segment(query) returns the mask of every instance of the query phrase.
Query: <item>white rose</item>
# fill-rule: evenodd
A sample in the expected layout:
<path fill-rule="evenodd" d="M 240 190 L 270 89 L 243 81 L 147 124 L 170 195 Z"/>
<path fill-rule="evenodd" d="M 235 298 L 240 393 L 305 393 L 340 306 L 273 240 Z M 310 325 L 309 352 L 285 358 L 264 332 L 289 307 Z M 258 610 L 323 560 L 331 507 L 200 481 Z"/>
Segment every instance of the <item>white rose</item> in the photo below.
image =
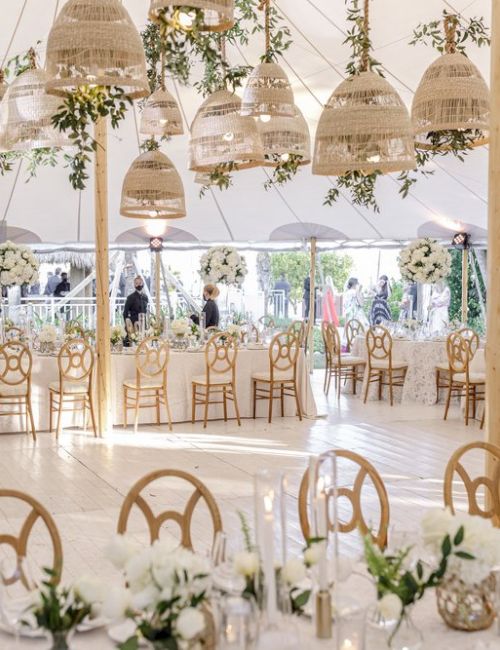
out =
<path fill-rule="evenodd" d="M 73 592 L 88 604 L 93 604 L 103 602 L 105 591 L 104 583 L 98 578 L 94 576 L 82 576 L 73 586 Z"/>
<path fill-rule="evenodd" d="M 148 548 L 133 556 L 126 562 L 125 571 L 127 579 L 133 592 L 139 592 L 146 586 L 150 579 L 151 559 L 150 549 Z"/>
<path fill-rule="evenodd" d="M 377 606 L 379 612 L 382 617 L 387 621 L 391 621 L 399 619 L 402 612 L 403 606 L 401 599 L 395 594 L 390 593 L 385 595 L 378 601 Z"/>
<path fill-rule="evenodd" d="M 147 609 L 156 605 L 160 598 L 161 592 L 153 583 L 149 583 L 140 591 L 133 593 L 132 598 L 132 603 L 135 608 L 141 610 Z"/>
<path fill-rule="evenodd" d="M 112 585 L 107 587 L 103 602 L 102 613 L 104 617 L 112 621 L 123 619 L 132 605 L 132 600 L 130 591 L 120 586 Z"/>
<path fill-rule="evenodd" d="M 259 568 L 259 557 L 257 553 L 243 551 L 239 553 L 235 554 L 233 567 L 236 574 L 244 576 L 250 577 L 256 574 Z"/>
<path fill-rule="evenodd" d="M 443 540 L 449 532 L 453 521 L 453 516 L 448 509 L 433 508 L 426 512 L 421 522 L 423 541 L 426 546 L 431 546 L 436 552 L 439 548 Z"/>
<path fill-rule="evenodd" d="M 299 558 L 292 558 L 287 561 L 283 567 L 282 572 L 282 576 L 284 581 L 290 585 L 295 585 L 301 582 L 306 576 L 306 570 L 303 561 Z"/>
<path fill-rule="evenodd" d="M 138 552 L 140 547 L 128 537 L 125 535 L 118 535 L 118 533 L 106 547 L 105 546 L 104 553 L 105 557 L 118 569 L 123 570 L 127 562 Z"/>
<path fill-rule="evenodd" d="M 176 622 L 176 628 L 179 635 L 185 640 L 191 640 L 200 634 L 205 628 L 205 619 L 203 614 L 199 610 L 192 608 L 187 608 L 182 610 Z"/>
<path fill-rule="evenodd" d="M 303 557 L 304 555 L 304 560 L 307 566 L 313 566 L 318 563 L 321 555 L 322 551 L 321 543 L 314 543 L 308 548 L 304 552 Z"/>

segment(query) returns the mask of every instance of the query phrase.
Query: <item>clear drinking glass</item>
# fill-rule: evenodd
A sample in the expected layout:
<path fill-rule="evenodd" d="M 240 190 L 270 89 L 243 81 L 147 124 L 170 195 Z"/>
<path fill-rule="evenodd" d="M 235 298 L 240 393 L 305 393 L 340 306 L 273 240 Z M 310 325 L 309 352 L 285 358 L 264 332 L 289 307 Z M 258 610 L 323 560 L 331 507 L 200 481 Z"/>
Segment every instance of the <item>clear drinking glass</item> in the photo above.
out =
<path fill-rule="evenodd" d="M 256 606 L 253 600 L 240 597 L 241 596 L 226 596 L 221 600 L 220 607 L 220 616 L 219 643 L 217 647 L 221 650 L 253 650 L 256 646 L 258 638 L 259 622 L 258 614 Z"/>

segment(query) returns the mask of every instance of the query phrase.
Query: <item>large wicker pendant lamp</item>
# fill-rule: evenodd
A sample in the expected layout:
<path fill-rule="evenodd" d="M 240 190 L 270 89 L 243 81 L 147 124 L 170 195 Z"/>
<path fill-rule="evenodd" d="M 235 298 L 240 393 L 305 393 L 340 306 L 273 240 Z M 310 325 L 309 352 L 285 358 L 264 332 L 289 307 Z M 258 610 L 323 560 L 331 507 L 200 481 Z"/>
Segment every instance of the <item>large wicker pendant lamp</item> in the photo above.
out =
<path fill-rule="evenodd" d="M 296 112 L 293 92 L 287 75 L 281 66 L 271 60 L 270 50 L 270 0 L 262 0 L 259 7 L 265 11 L 265 36 L 266 40 L 265 47 L 264 61 L 255 67 L 249 76 L 243 93 L 241 114 L 245 116 L 259 117 L 262 122 L 266 122 L 272 117 L 294 117 Z"/>
<path fill-rule="evenodd" d="M 311 147 L 310 136 L 308 126 L 300 110 L 297 107 L 295 117 L 273 117 L 270 121 L 263 123 L 258 121 L 259 129 L 261 135 L 265 159 L 264 166 L 275 167 L 280 161 L 287 162 L 293 155 L 300 165 L 305 165 L 311 163 Z"/>
<path fill-rule="evenodd" d="M 333 92 L 321 115 L 316 134 L 312 173 L 318 175 L 342 176 L 349 172 L 360 172 L 366 174 L 377 172 L 386 173 L 415 169 L 415 156 L 412 125 L 408 111 L 395 89 L 382 77 L 369 69 L 369 37 L 368 10 L 369 0 L 365 0 L 364 27 L 367 45 L 362 53 L 361 72 L 345 79 Z"/>
<path fill-rule="evenodd" d="M 179 135 L 183 135 L 183 125 L 181 113 L 177 103 L 173 96 L 166 90 L 165 81 L 165 55 L 162 53 L 161 62 L 161 87 L 156 90 L 149 96 L 144 105 L 141 116 L 140 133 L 149 136 L 163 137 Z"/>
<path fill-rule="evenodd" d="M 32 67 L 21 74 L 12 82 L 1 104 L 1 122 L 2 144 L 8 151 L 24 151 L 41 148 L 66 147 L 71 146 L 71 142 L 52 125 L 52 118 L 60 106 L 60 99 L 47 94 L 45 90 L 48 78 L 46 72 L 36 68 L 35 53 L 32 49 L 29 53 Z"/>
<path fill-rule="evenodd" d="M 432 143 L 433 137 L 443 135 L 450 131 L 470 131 L 469 147 L 484 144 L 488 141 L 490 106 L 489 89 L 477 67 L 468 59 L 466 55 L 456 51 L 455 34 L 457 17 L 446 15 L 444 22 L 446 41 L 445 53 L 432 63 L 425 72 L 414 96 L 412 107 L 412 117 L 417 147 L 425 149 L 441 149 Z"/>
<path fill-rule="evenodd" d="M 61 10 L 48 37 L 46 67 L 50 80 L 47 85 L 48 92 L 63 95 L 81 86 L 91 85 L 122 88 L 129 98 L 145 97 L 149 92 L 149 85 L 147 80 L 145 55 L 142 40 L 125 7 L 119 0 L 68 0 Z"/>
<path fill-rule="evenodd" d="M 189 169 L 193 171 L 206 172 L 213 171 L 217 166 L 235 164 L 239 170 L 259 166 L 264 162 L 262 143 L 256 124 L 252 118 L 244 117 L 240 114 L 241 106 L 241 98 L 225 89 L 214 92 L 206 99 L 198 110 L 191 127 L 191 134 L 189 150 Z"/>
<path fill-rule="evenodd" d="M 135 159 L 125 177 L 122 190 L 120 213 L 122 216 L 145 219 L 170 219 L 186 217 L 184 189 L 180 175 L 168 157 L 159 151 L 155 150 L 143 153 Z"/>
<path fill-rule="evenodd" d="M 193 12 L 197 10 L 200 14 L 197 28 L 203 31 L 212 31 L 221 32 L 231 28 L 234 24 L 234 0 L 151 0 L 149 16 L 152 21 L 160 21 L 165 11 L 173 10 L 173 20 L 182 28 L 189 29 L 193 23 L 196 17 Z"/>

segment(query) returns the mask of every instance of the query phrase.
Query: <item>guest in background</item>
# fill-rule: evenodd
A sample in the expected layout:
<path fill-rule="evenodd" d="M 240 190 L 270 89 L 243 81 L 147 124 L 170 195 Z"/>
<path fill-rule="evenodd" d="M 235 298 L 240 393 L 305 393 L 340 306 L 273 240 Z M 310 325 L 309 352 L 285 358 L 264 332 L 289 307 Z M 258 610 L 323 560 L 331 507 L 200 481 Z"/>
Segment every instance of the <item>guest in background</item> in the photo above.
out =
<path fill-rule="evenodd" d="M 203 298 L 205 302 L 202 312 L 205 314 L 205 328 L 214 327 L 218 328 L 220 318 L 219 311 L 216 300 L 220 292 L 218 288 L 213 284 L 206 284 L 203 290 Z M 194 314 L 195 315 L 191 315 L 191 320 L 199 326 L 200 322 L 199 316 Z"/>
<path fill-rule="evenodd" d="M 48 277 L 47 285 L 46 289 L 47 295 L 54 295 L 57 287 L 61 281 L 61 268 L 57 267 L 54 274 Z"/>
<path fill-rule="evenodd" d="M 142 276 L 137 276 L 134 280 L 135 291 L 127 297 L 124 307 L 123 317 L 126 325 L 127 325 L 127 319 L 129 319 L 133 325 L 139 320 L 139 314 L 143 313 L 146 314 L 148 309 L 148 304 L 149 300 L 146 294 L 143 292 L 144 288 L 144 282 Z"/>
<path fill-rule="evenodd" d="M 310 277 L 308 276 L 304 279 L 303 288 L 303 293 L 304 317 L 306 320 L 309 316 L 310 306 Z"/>
<path fill-rule="evenodd" d="M 346 321 L 353 319 L 357 319 L 365 328 L 369 324 L 363 308 L 364 300 L 361 292 L 362 288 L 357 278 L 352 277 L 347 281 L 343 299 L 344 313 Z"/>
<path fill-rule="evenodd" d="M 401 309 L 400 316 L 400 320 L 413 319 L 416 317 L 417 309 L 417 284 L 412 282 L 407 282 L 404 286 L 402 299 L 400 305 Z"/>
<path fill-rule="evenodd" d="M 44 289 L 44 295 L 51 295 L 50 292 L 50 280 L 53 276 L 53 272 L 49 271 L 47 275 L 47 282 Z"/>
<path fill-rule="evenodd" d="M 387 275 L 381 275 L 376 286 L 376 293 L 372 305 L 370 315 L 370 324 L 371 326 L 383 324 L 392 320 L 392 316 L 388 301 L 390 294 L 390 287 Z"/>
<path fill-rule="evenodd" d="M 323 298 L 323 321 L 327 322 L 332 323 L 337 327 L 339 326 L 339 320 L 335 306 L 335 292 L 332 277 L 328 276 L 325 282 L 325 288 Z"/>
<path fill-rule="evenodd" d="M 274 293 L 274 313 L 275 319 L 283 316 L 283 313 L 281 313 L 280 304 L 280 299 L 283 295 L 283 304 L 284 314 L 284 318 L 288 319 L 289 307 L 289 299 L 291 288 L 291 286 L 286 277 L 285 273 L 282 273 L 279 280 L 275 283 L 274 287 L 274 291 L 279 293 Z"/>
<path fill-rule="evenodd" d="M 63 272 L 61 275 L 61 280 L 57 286 L 54 291 L 54 297 L 63 297 L 70 292 L 70 284 L 67 273 Z"/>
<path fill-rule="evenodd" d="M 432 287 L 431 300 L 429 310 L 429 329 L 431 334 L 436 334 L 444 331 L 449 324 L 449 308 L 451 300 L 451 293 L 449 288 L 443 280 Z"/>

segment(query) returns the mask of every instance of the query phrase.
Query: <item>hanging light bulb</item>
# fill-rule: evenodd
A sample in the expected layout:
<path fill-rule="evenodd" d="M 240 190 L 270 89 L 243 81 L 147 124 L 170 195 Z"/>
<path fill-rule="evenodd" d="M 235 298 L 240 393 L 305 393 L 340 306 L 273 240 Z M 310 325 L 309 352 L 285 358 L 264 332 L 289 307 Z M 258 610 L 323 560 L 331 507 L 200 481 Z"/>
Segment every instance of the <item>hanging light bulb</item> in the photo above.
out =
<path fill-rule="evenodd" d="M 238 96 L 226 90 L 219 90 L 208 97 L 198 110 L 191 127 L 190 152 L 189 169 L 193 171 L 209 172 L 219 165 L 235 163 L 240 170 L 261 165 L 263 161 L 263 155 L 262 144 L 255 120 L 240 115 L 241 100 Z"/>
<path fill-rule="evenodd" d="M 147 98 L 141 115 L 140 130 L 140 134 L 161 137 L 179 135 L 183 135 L 183 126 L 181 114 L 177 103 L 173 96 L 165 89 L 158 89 Z"/>
<path fill-rule="evenodd" d="M 181 25 L 187 29 L 191 27 L 196 17 L 196 12 L 199 12 L 200 18 L 198 28 L 203 31 L 212 31 L 221 32 L 231 28 L 234 24 L 234 0 L 151 0 L 149 15 L 150 19 L 154 21 L 160 21 L 167 10 L 187 8 L 189 12 L 179 11 L 178 20 Z"/>
<path fill-rule="evenodd" d="M 146 96 L 149 92 L 144 47 L 138 31 L 123 4 L 118 0 L 68 0 L 61 10 L 50 32 L 47 43 L 46 69 L 48 76 L 47 91 L 53 94 L 63 95 L 81 86 L 91 85 L 122 88 L 129 99 Z"/>
<path fill-rule="evenodd" d="M 123 185 L 120 212 L 121 216 L 148 219 L 166 219 L 181 218 L 186 216 L 184 192 L 182 181 L 179 174 L 170 160 L 159 150 L 145 152 L 135 159 L 125 177 Z"/>
<path fill-rule="evenodd" d="M 271 119 L 271 115 L 267 114 L 263 114 L 259 116 L 260 121 L 264 123 L 266 123 L 270 121 Z"/>

